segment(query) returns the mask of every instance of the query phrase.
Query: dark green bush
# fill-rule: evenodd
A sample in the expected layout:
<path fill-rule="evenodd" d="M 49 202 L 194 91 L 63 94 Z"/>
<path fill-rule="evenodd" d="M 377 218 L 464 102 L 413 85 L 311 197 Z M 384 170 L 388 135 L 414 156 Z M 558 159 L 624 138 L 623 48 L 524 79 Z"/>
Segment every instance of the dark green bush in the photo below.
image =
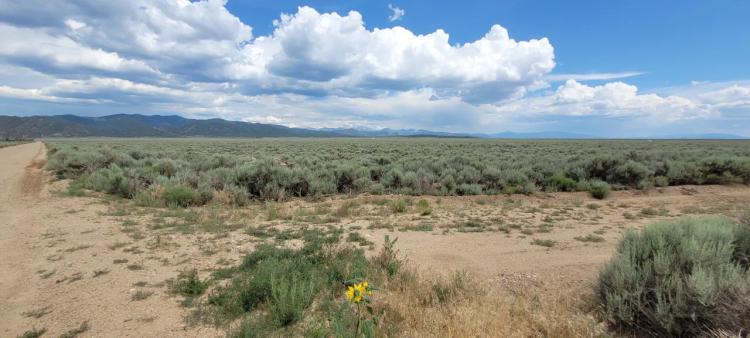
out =
<path fill-rule="evenodd" d="M 653 182 L 654 186 L 659 187 L 665 187 L 669 185 L 669 180 L 667 177 L 663 176 L 656 176 L 655 178 L 654 176 Z"/>
<path fill-rule="evenodd" d="M 562 175 L 554 175 L 548 178 L 547 178 L 545 186 L 550 188 L 554 191 L 568 192 L 576 190 L 578 183 L 574 180 L 569 178 Z"/>
<path fill-rule="evenodd" d="M 588 190 L 592 197 L 599 199 L 606 199 L 609 195 L 611 190 L 610 185 L 605 182 L 597 180 L 589 183 Z"/>
<path fill-rule="evenodd" d="M 706 217 L 702 218 L 685 218 L 672 222 L 659 222 L 647 226 L 641 232 L 629 231 L 618 245 L 616 253 L 603 269 L 599 276 L 598 295 L 612 325 L 640 334 L 687 337 L 707 334 L 714 330 L 723 330 L 736 333 L 742 328 L 750 327 L 750 278 L 747 258 L 750 253 L 750 232 L 747 225 L 737 224 L 726 218 Z"/>
<path fill-rule="evenodd" d="M 194 204 L 197 204 L 198 196 L 196 192 L 192 189 L 187 187 L 177 185 L 179 186 L 171 186 L 164 189 L 161 196 L 167 206 L 176 207 L 187 207 Z"/>
<path fill-rule="evenodd" d="M 197 274 L 197 270 L 193 269 L 180 272 L 178 278 L 171 281 L 169 285 L 172 292 L 189 298 L 201 296 L 208 287 L 208 282 L 200 279 Z"/>
<path fill-rule="evenodd" d="M 619 183 L 623 185 L 640 188 L 642 187 L 647 179 L 653 175 L 653 172 L 647 167 L 644 164 L 630 160 L 623 164 L 615 168 L 611 178 L 614 183 Z"/>

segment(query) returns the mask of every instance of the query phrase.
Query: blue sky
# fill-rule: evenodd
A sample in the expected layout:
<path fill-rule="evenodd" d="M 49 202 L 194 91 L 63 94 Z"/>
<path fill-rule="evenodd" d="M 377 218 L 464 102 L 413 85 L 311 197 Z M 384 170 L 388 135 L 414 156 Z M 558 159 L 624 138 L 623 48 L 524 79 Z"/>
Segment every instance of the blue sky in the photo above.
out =
<path fill-rule="evenodd" d="M 490 1 L 469 0 L 465 1 L 360 1 L 321 1 L 303 2 L 319 10 L 346 13 L 351 10 L 362 12 L 368 27 L 387 27 L 401 25 L 418 34 L 426 34 L 441 28 L 450 33 L 452 43 L 466 43 L 482 37 L 493 24 L 500 24 L 509 30 L 514 38 L 521 40 L 548 37 L 554 46 L 557 64 L 554 73 L 617 73 L 636 71 L 646 73 L 628 80 L 643 90 L 664 87 L 689 84 L 693 81 L 720 81 L 743 80 L 750 77 L 750 1 L 650 1 L 646 0 L 620 1 L 542 1 L 538 0 Z M 300 1 L 279 1 L 230 1 L 227 5 L 228 9 L 246 22 L 264 23 L 253 26 L 256 34 L 270 34 L 273 29 L 272 21 L 282 12 L 295 13 Z M 405 10 L 407 15 L 393 23 L 387 19 L 391 13 L 387 4 L 393 4 Z"/>
<path fill-rule="evenodd" d="M 177 0 L 104 2 L 84 0 L 64 2 L 0 0 L 0 114 L 21 115 L 73 113 L 92 116 L 119 113 L 176 114 L 197 118 L 211 117 L 309 127 L 420 128 L 453 132 L 562 131 L 620 137 L 639 137 L 701 133 L 729 133 L 750 136 L 750 14 L 750 1 L 472 1 L 450 2 L 422 1 L 197 1 Z"/>

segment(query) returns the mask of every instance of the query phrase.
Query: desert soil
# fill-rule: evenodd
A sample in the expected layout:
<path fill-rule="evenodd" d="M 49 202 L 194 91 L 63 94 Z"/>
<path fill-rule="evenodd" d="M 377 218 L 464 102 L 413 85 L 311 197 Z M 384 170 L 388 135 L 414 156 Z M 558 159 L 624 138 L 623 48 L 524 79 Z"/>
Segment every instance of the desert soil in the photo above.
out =
<path fill-rule="evenodd" d="M 178 269 L 174 267 L 159 268 L 161 264 L 144 263 L 147 257 L 124 257 L 122 252 L 108 248 L 113 244 L 128 242 L 128 237 L 120 233 L 118 224 L 99 216 L 107 208 L 85 200 L 60 197 L 50 191 L 49 178 L 43 170 L 46 154 L 43 143 L 37 142 L 0 149 L 0 277 L 0 337 L 16 337 L 33 328 L 48 330 L 44 336 L 57 336 L 80 327 L 85 322 L 89 328 L 81 337 L 197 337 L 224 336 L 216 330 L 187 325 L 183 317 L 187 313 L 179 304 L 179 299 L 167 295 L 162 286 L 165 280 L 175 276 Z M 155 293 L 145 300 L 133 301 L 132 296 L 136 289 Z M 114 259 L 129 259 L 128 263 L 114 264 Z M 143 287 L 134 286 L 139 282 L 147 282 Z"/>
<path fill-rule="evenodd" d="M 89 328 L 80 337 L 201 337 L 224 336 L 224 331 L 205 325 L 194 325 L 189 319 L 190 309 L 182 306 L 180 297 L 169 294 L 166 281 L 186 269 L 197 268 L 204 277 L 217 267 L 235 264 L 260 241 L 243 230 L 250 226 L 289 228 L 300 224 L 292 214 L 324 205 L 331 211 L 347 201 L 357 201 L 356 210 L 339 217 L 336 223 L 351 231 L 357 231 L 376 244 L 366 249 L 375 253 L 385 235 L 398 238 L 397 248 L 414 265 L 427 273 L 445 273 L 456 270 L 464 270 L 500 285 L 506 282 L 532 283 L 541 290 L 590 289 L 600 267 L 612 254 L 616 242 L 628 228 L 638 228 L 656 220 L 673 218 L 688 214 L 722 214 L 730 216 L 749 205 L 750 188 L 746 186 L 696 186 L 615 192 L 605 201 L 594 200 L 584 193 L 540 193 L 535 196 L 424 197 L 433 211 L 426 216 L 418 212 L 392 213 L 377 204 L 376 200 L 403 198 L 392 196 L 333 197 L 319 202 L 293 201 L 275 206 L 290 216 L 272 220 L 264 219 L 264 204 L 258 203 L 231 213 L 247 220 L 229 230 L 175 230 L 180 226 L 163 226 L 170 216 L 154 216 L 161 211 L 133 207 L 131 202 L 95 195 L 80 197 L 61 196 L 68 182 L 54 180 L 43 170 L 46 154 L 44 144 L 37 142 L 0 149 L 0 317 L 0 337 L 15 337 L 33 328 L 48 330 L 45 336 L 57 336 L 86 324 Z M 216 210 L 199 211 L 197 221 L 209 229 Z M 602 237 L 600 242 L 581 241 L 580 237 L 592 234 Z M 555 241 L 552 247 L 531 244 L 534 239 Z M 430 228 L 425 231 L 413 231 L 426 223 Z"/>

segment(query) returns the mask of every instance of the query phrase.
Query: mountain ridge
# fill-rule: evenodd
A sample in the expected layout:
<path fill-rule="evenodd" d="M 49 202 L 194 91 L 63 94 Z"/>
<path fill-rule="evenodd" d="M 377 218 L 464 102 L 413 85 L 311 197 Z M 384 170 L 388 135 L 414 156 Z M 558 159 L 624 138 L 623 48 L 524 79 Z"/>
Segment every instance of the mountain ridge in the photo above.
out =
<path fill-rule="evenodd" d="M 95 117 L 88 117 L 69 114 L 65 115 L 35 116 L 16 116 L 0 115 L 0 138 L 88 137 L 246 137 L 250 138 L 273 137 L 426 137 L 471 138 L 536 139 L 607 139 L 611 137 L 557 131 L 478 133 L 464 133 L 444 132 L 421 129 L 407 129 L 325 128 L 313 129 L 288 127 L 280 125 L 226 120 L 218 118 L 206 119 L 191 119 L 176 115 L 117 114 Z M 632 139 L 749 139 L 743 136 L 721 133 L 705 133 L 701 134 L 680 134 L 645 137 L 635 137 Z"/>
<path fill-rule="evenodd" d="M 190 119 L 175 115 L 116 114 L 98 117 L 83 117 L 75 115 L 35 116 L 24 117 L 10 116 L 0 116 L 0 137 L 7 138 L 79 137 L 235 137 L 338 137 L 347 136 L 336 133 L 299 128 L 292 128 L 278 125 L 213 119 L 204 120 Z"/>

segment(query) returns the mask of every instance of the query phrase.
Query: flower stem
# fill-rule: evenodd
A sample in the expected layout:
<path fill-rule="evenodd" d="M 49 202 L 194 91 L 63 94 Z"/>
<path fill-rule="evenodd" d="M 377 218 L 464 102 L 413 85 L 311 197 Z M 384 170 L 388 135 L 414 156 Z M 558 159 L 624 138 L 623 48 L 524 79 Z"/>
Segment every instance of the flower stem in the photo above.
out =
<path fill-rule="evenodd" d="M 357 304 L 357 323 L 355 337 L 359 337 L 360 328 L 361 318 L 361 306 L 358 302 Z"/>

